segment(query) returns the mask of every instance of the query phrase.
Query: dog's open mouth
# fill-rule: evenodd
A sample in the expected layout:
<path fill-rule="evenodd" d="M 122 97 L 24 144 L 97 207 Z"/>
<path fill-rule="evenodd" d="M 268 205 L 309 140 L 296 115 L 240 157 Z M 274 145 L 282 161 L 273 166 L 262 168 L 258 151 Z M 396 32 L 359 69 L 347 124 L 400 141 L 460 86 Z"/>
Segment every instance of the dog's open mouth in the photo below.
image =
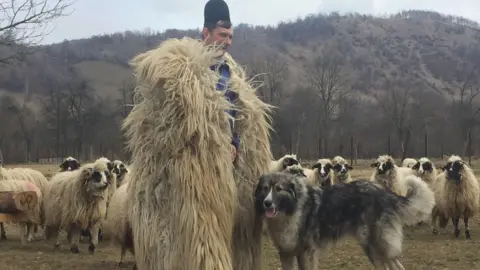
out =
<path fill-rule="evenodd" d="M 275 217 L 277 213 L 277 210 L 274 208 L 269 208 L 265 210 L 265 213 L 266 217 L 267 217 L 272 218 L 270 217 Z"/>

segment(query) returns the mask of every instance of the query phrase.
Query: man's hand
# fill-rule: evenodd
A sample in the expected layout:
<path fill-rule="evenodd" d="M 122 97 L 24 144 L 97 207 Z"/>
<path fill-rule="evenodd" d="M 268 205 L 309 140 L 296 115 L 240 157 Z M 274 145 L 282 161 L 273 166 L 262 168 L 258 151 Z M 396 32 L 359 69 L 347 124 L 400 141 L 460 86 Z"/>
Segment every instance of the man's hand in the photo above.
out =
<path fill-rule="evenodd" d="M 237 151 L 235 146 L 233 145 L 231 145 L 232 151 L 232 162 L 234 162 L 236 158 L 237 154 Z"/>

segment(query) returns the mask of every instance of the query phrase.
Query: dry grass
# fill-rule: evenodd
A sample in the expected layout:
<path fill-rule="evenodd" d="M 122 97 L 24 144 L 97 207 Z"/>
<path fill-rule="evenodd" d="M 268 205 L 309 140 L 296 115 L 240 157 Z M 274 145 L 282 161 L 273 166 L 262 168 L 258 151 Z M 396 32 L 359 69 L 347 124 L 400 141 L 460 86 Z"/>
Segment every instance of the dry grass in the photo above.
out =
<path fill-rule="evenodd" d="M 13 226 L 7 226 L 7 240 L 0 243 L 0 264 L 2 270 L 15 269 L 68 269 L 72 270 L 89 269 L 118 269 L 119 251 L 106 242 L 102 242 L 93 256 L 88 253 L 88 243 L 80 243 L 80 254 L 73 255 L 69 252 L 65 235 L 63 235 L 63 244 L 57 252 L 53 253 L 52 246 L 43 241 L 37 241 L 21 248 L 17 228 Z M 445 231 L 441 230 L 439 235 L 433 236 L 429 226 L 424 226 L 413 231 L 405 229 L 404 255 L 401 260 L 406 269 L 480 269 L 480 258 L 478 254 L 478 246 L 480 242 L 480 218 L 478 217 L 471 222 L 472 240 L 466 240 L 462 231 L 460 239 L 456 240 L 453 236 L 453 229 L 450 224 Z M 371 269 L 367 260 L 360 248 L 354 240 L 347 238 L 338 243 L 337 246 L 325 251 L 319 269 Z M 275 270 L 280 267 L 277 254 L 267 238 L 264 243 L 264 270 Z M 371 161 L 363 161 L 352 171 L 353 177 L 368 177 L 372 170 L 367 165 Z M 27 165 L 50 176 L 57 170 L 56 166 L 50 165 Z M 129 254 L 126 259 L 126 266 L 120 269 L 132 269 L 132 258 Z M 472 167 L 477 168 L 479 162 L 475 160 Z"/>

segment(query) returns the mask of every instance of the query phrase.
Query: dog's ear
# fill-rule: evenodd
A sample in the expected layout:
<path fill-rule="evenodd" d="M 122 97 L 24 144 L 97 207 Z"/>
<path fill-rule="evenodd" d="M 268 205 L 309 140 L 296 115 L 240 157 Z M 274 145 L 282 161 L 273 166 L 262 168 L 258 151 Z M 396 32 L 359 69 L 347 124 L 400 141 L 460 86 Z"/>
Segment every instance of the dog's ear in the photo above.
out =
<path fill-rule="evenodd" d="M 254 192 L 255 208 L 257 214 L 262 215 L 264 211 L 263 206 L 264 197 L 265 195 L 263 193 L 263 188 L 265 184 L 266 180 L 265 175 L 262 175 L 259 179 L 256 188 Z"/>
<path fill-rule="evenodd" d="M 346 167 L 348 170 L 353 170 L 353 167 L 351 165 L 347 164 Z"/>
<path fill-rule="evenodd" d="M 413 166 L 412 167 L 413 170 L 418 170 L 420 166 L 420 162 L 418 162 Z"/>
<path fill-rule="evenodd" d="M 379 165 L 379 163 L 378 162 L 374 162 L 373 164 L 372 162 L 370 166 L 373 168 L 380 166 Z"/>
<path fill-rule="evenodd" d="M 295 183 L 290 182 L 288 185 L 288 190 L 296 200 L 296 197 L 297 199 L 296 194 Z"/>

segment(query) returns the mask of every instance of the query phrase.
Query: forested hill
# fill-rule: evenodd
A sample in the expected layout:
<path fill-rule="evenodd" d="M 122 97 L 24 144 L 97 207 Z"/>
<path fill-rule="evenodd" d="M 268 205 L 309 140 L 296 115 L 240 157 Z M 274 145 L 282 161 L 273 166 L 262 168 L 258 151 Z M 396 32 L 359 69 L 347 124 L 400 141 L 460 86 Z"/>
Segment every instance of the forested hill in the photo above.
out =
<path fill-rule="evenodd" d="M 359 116 L 358 110 L 354 113 L 340 113 L 342 108 L 358 108 L 345 100 L 352 101 L 363 110 L 379 100 L 383 101 L 373 110 L 392 108 L 392 104 L 409 104 L 410 115 L 424 115 L 423 119 L 436 119 L 429 127 L 438 126 L 445 112 L 437 112 L 450 97 L 458 96 L 466 86 L 476 86 L 480 61 L 480 26 L 475 22 L 463 18 L 425 11 L 412 10 L 385 17 L 378 17 L 355 14 L 340 15 L 336 13 L 325 15 L 312 15 L 295 21 L 281 23 L 275 27 L 251 26 L 243 24 L 235 27 L 234 40 L 231 52 L 239 62 L 246 65 L 248 74 L 266 73 L 256 79 L 264 80 L 265 85 L 261 90 L 262 97 L 276 105 L 293 104 L 288 110 L 295 110 L 292 100 L 298 103 L 306 102 L 314 105 L 315 109 L 303 106 L 301 114 L 308 121 L 326 124 Z M 20 100 L 30 102 L 32 110 L 39 110 L 39 116 L 51 117 L 55 98 L 66 97 L 86 95 L 104 107 L 89 111 L 105 111 L 105 107 L 110 107 L 112 115 L 125 116 L 129 111 L 121 106 L 131 100 L 130 93 L 132 80 L 128 62 L 134 55 L 152 48 L 167 38 L 189 36 L 198 38 L 200 34 L 198 30 L 168 30 L 162 33 L 148 31 L 118 33 L 68 41 L 43 47 L 20 64 L 0 66 L 0 91 Z M 364 131 L 359 131 L 360 127 L 342 128 L 341 133 L 328 134 L 318 131 L 317 135 L 347 139 L 352 134 L 370 137 L 372 116 L 364 110 L 364 119 L 357 121 L 368 128 Z M 399 121 L 401 105 L 391 118 L 388 111 L 383 112 L 389 125 L 389 133 L 404 143 L 407 131 L 404 125 L 408 117 Z M 300 137 L 311 133 L 304 131 L 282 138 L 276 138 L 279 148 L 291 150 L 297 143 Z M 427 123 L 413 123 L 408 125 L 410 132 L 424 130 Z M 312 138 L 318 146 L 309 151 L 329 152 L 323 144 Z M 55 143 L 57 153 L 62 140 L 57 133 Z M 318 102 L 308 98 L 308 93 L 317 93 Z M 277 131 L 288 124 L 277 121 Z M 366 156 L 381 151 L 365 150 Z M 80 140 L 85 143 L 90 139 L 83 136 Z M 395 148 L 402 149 L 400 142 Z M 466 135 L 458 135 L 464 140 Z"/>

